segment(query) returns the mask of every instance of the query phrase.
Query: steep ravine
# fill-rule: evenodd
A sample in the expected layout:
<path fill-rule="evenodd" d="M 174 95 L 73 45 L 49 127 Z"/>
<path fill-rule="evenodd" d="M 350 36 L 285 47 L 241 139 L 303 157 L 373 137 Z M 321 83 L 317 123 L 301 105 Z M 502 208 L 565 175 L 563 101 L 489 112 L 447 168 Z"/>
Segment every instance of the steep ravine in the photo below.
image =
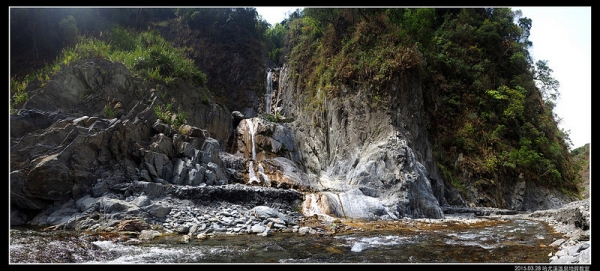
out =
<path fill-rule="evenodd" d="M 85 60 L 64 68 L 44 86 L 32 84 L 27 88 L 31 98 L 18 113 L 11 114 L 11 159 L 10 163 L 11 225 L 31 224 L 42 225 L 84 219 L 99 219 L 91 208 L 67 212 L 57 220 L 48 220 L 49 215 L 59 215 L 64 211 L 57 207 L 66 202 L 73 202 L 88 196 L 115 199 L 128 207 L 137 196 L 146 195 L 152 200 L 178 195 L 165 195 L 164 191 L 188 187 L 223 186 L 238 184 L 263 187 L 260 197 L 251 189 L 240 190 L 255 202 L 273 203 L 287 190 L 299 191 L 302 197 L 301 208 L 305 217 L 316 215 L 323 219 L 356 218 L 371 220 L 410 218 L 444 218 L 443 206 L 452 205 L 467 206 L 461 195 L 440 178 L 428 139 L 423 114 L 422 89 L 418 79 L 409 76 L 397 79 L 385 93 L 391 93 L 389 102 L 380 104 L 366 103 L 373 95 L 370 89 L 343 87 L 339 96 L 322 95 L 323 100 L 311 102 L 305 91 L 297 88 L 286 67 L 275 73 L 272 106 L 286 121 L 272 122 L 263 117 L 247 118 L 213 102 L 203 103 L 203 93 L 181 80 L 166 90 L 155 90 L 148 83 L 135 78 L 123 65 L 103 60 Z M 535 202 L 539 206 L 559 205 L 563 199 L 525 184 L 514 189 L 516 206 L 525 206 L 524 202 Z M 178 111 L 187 113 L 188 125 L 176 129 L 162 122 L 155 113 L 156 105 L 174 102 Z M 158 218 L 150 212 L 116 210 L 114 216 L 123 219 L 141 216 L 152 221 L 165 220 L 164 211 Z M 103 112 L 104 106 L 112 106 L 118 111 L 115 118 L 107 118 Z M 287 200 L 292 203 L 287 209 L 298 209 L 296 200 Z M 173 207 L 161 206 L 161 210 Z"/>

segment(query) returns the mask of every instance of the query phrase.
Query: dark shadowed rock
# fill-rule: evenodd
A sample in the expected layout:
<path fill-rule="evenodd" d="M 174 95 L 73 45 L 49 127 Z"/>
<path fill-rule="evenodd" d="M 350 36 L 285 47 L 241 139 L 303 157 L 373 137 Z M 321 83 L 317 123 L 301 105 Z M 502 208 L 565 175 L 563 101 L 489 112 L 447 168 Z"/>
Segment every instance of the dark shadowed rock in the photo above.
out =
<path fill-rule="evenodd" d="M 10 134 L 11 138 L 17 138 L 21 137 L 27 133 L 37 130 L 46 128 L 55 122 L 56 116 L 53 116 L 54 114 L 34 109 L 29 110 L 20 110 L 15 114 L 10 114 Z"/>

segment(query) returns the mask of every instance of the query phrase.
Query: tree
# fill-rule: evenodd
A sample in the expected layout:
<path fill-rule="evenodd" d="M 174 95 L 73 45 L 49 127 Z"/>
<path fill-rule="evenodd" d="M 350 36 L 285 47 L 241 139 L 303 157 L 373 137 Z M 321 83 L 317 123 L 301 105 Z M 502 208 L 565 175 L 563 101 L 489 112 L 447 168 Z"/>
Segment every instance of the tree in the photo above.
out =
<path fill-rule="evenodd" d="M 558 98 L 560 94 L 558 90 L 561 84 L 550 74 L 554 71 L 547 65 L 548 61 L 546 59 L 537 61 L 533 71 L 534 79 L 540 89 L 543 99 L 547 102 L 555 102 Z"/>
<path fill-rule="evenodd" d="M 64 18 L 60 21 L 59 26 L 62 31 L 62 36 L 63 42 L 65 45 L 69 45 L 75 42 L 76 35 L 78 34 L 77 22 L 75 18 L 71 15 L 68 15 L 68 16 Z"/>

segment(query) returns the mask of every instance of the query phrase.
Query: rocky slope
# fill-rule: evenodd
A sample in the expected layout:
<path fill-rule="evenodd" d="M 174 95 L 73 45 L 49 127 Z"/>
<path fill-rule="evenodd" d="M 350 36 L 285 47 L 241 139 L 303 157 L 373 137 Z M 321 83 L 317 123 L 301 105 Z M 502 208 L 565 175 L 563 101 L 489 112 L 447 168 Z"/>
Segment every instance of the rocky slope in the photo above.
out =
<path fill-rule="evenodd" d="M 17 113 L 11 115 L 10 185 L 11 197 L 11 224 L 90 226 L 95 223 L 63 224 L 68 221 L 98 220 L 98 200 L 115 202 L 115 216 L 121 220 L 141 217 L 148 221 L 163 221 L 173 206 L 161 201 L 163 197 L 188 198 L 199 204 L 212 201 L 245 202 L 251 205 L 284 206 L 289 210 L 302 210 L 302 214 L 331 220 L 337 217 L 361 218 L 369 220 L 411 218 L 440 218 L 444 216 L 442 205 L 465 205 L 459 192 L 446 185 L 439 175 L 424 125 L 420 83 L 410 77 L 398 78 L 390 108 L 384 109 L 358 102 L 368 94 L 362 89 L 344 89 L 344 95 L 334 99 L 325 99 L 316 106 L 307 106 L 301 90 L 294 87 L 294 83 L 285 67 L 274 74 L 272 101 L 266 103 L 283 118 L 274 122 L 262 117 L 248 118 L 213 102 L 205 102 L 205 96 L 185 81 L 177 81 L 167 90 L 154 90 L 151 83 L 137 78 L 122 65 L 104 60 L 84 60 L 62 68 L 46 85 L 30 84 L 27 89 L 30 98 Z M 519 210 L 542 209 L 560 205 L 569 199 L 553 191 L 531 187 L 524 182 L 506 197 L 514 201 L 513 208 Z M 169 102 L 175 103 L 179 111 L 187 113 L 187 124 L 177 127 L 164 123 L 157 115 L 156 108 Z M 49 219 L 64 204 L 78 207 L 70 211 L 71 218 Z M 145 195 L 150 201 L 135 209 L 130 204 Z M 261 193 L 251 189 L 234 189 L 233 184 L 261 187 Z M 77 206 L 76 202 L 91 196 L 96 203 Z M 106 117 L 106 108 L 116 111 L 115 117 Z M 220 189 L 204 188 L 213 186 L 224 186 Z"/>

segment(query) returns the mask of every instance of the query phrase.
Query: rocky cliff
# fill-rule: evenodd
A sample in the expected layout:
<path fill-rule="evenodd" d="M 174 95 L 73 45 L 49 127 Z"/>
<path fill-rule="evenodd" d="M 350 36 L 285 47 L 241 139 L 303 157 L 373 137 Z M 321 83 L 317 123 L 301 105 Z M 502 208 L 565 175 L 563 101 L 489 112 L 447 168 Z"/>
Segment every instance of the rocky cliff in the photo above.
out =
<path fill-rule="evenodd" d="M 89 59 L 65 66 L 44 85 L 33 83 L 26 88 L 31 97 L 19 111 L 10 115 L 10 169 L 11 225 L 31 224 L 38 225 L 64 223 L 65 219 L 57 220 L 48 219 L 62 203 L 76 201 L 86 197 L 115 199 L 123 206 L 143 195 L 155 200 L 166 196 L 181 197 L 183 187 L 223 186 L 226 191 L 233 184 L 264 187 L 260 194 L 253 190 L 231 188 L 231 193 L 197 189 L 195 193 L 210 193 L 204 196 L 190 195 L 184 196 L 200 201 L 213 200 L 239 202 L 239 198 L 249 198 L 249 204 L 275 203 L 302 210 L 305 216 L 317 215 L 325 219 L 340 217 L 365 219 L 444 218 L 442 206 L 451 205 L 464 206 L 475 203 L 465 201 L 462 193 L 440 177 L 427 132 L 423 104 L 423 88 L 419 78 L 410 74 L 396 78 L 386 91 L 393 94 L 387 106 L 362 102 L 373 98 L 373 92 L 366 86 L 343 86 L 339 95 L 310 102 L 286 66 L 274 73 L 272 100 L 260 104 L 271 104 L 272 111 L 256 107 L 257 112 L 271 111 L 275 114 L 249 118 L 211 101 L 186 81 L 177 81 L 167 89 L 155 90 L 149 82 L 137 78 L 121 64 L 105 60 Z M 507 189 L 504 197 L 511 201 L 510 210 L 536 210 L 560 205 L 570 199 L 553 190 L 537 187 L 521 179 L 517 186 Z M 116 208 L 120 218 L 141 216 L 160 222 L 172 207 L 158 202 L 151 208 L 129 213 L 127 208 Z M 165 103 L 173 103 L 180 112 L 186 112 L 186 123 L 178 127 L 163 122 L 156 113 Z M 82 209 L 71 212 L 71 216 L 85 216 L 95 204 L 84 204 Z M 115 114 L 107 117 L 107 108 Z M 174 119 L 177 113 L 169 112 Z"/>
<path fill-rule="evenodd" d="M 307 170 L 323 187 L 322 192 L 315 194 L 305 203 L 316 211 L 329 210 L 332 216 L 354 216 L 368 218 L 379 218 L 424 217 L 439 218 L 444 216 L 439 206 L 446 204 L 443 184 L 436 171 L 431 171 L 435 165 L 428 142 L 424 124 L 421 93 L 418 81 L 406 78 L 398 79 L 394 92 L 403 93 L 393 99 L 391 108 L 384 108 L 379 105 L 371 105 L 362 101 L 370 99 L 371 91 L 367 88 L 344 88 L 338 97 L 331 98 L 326 96 L 316 106 L 308 105 L 304 102 L 305 96 L 302 89 L 297 89 L 288 69 L 284 68 L 281 72 L 282 112 L 294 118 L 292 124 Z M 330 202 L 328 207 L 323 204 L 318 202 Z"/>

